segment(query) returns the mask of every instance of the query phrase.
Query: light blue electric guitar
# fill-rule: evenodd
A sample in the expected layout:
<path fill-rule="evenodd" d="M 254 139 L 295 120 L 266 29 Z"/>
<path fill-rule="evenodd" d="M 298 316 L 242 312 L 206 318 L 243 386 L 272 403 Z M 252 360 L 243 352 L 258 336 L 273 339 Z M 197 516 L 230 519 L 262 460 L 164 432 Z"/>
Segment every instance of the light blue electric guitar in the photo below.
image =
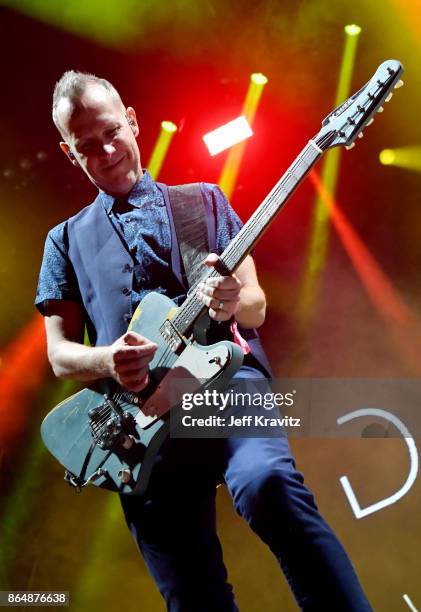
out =
<path fill-rule="evenodd" d="M 128 494 L 141 494 L 145 492 L 156 454 L 169 431 L 171 410 L 179 410 L 182 390 L 179 380 L 187 380 L 190 393 L 207 388 L 220 390 L 224 388 L 243 362 L 243 351 L 235 342 L 223 341 L 207 346 L 201 343 L 201 322 L 207 311 L 192 289 L 182 306 L 177 308 L 174 302 L 161 294 L 149 293 L 140 303 L 128 328 L 157 343 L 158 348 L 150 365 L 150 385 L 139 394 L 131 393 L 111 381 L 104 381 L 80 391 L 62 402 L 47 415 L 42 424 L 41 431 L 43 441 L 49 450 L 66 469 L 66 479 L 79 489 L 89 483 L 117 492 Z M 206 271 L 202 279 L 223 274 L 232 274 L 250 252 L 284 205 L 289 197 L 326 149 L 341 145 L 350 147 L 365 127 L 373 121 L 373 115 L 382 110 L 382 104 L 390 99 L 393 89 L 401 84 L 402 65 L 398 61 L 390 60 L 381 64 L 369 82 L 324 119 L 321 130 L 308 143 L 249 220 L 221 255 L 219 268 Z"/>

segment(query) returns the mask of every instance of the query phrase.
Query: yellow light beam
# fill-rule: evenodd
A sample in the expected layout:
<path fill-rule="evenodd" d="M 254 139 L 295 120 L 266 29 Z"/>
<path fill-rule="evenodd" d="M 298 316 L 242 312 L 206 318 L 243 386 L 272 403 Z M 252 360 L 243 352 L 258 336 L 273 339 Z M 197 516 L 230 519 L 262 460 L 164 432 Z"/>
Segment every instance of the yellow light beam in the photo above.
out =
<path fill-rule="evenodd" d="M 40 438 L 37 428 L 32 439 L 23 449 L 27 460 L 23 461 L 24 468 L 21 472 L 5 501 L 0 513 L 0 537 L 2 544 L 0 551 L 0 581 L 6 587 L 12 577 L 13 564 L 16 558 L 16 543 L 20 534 L 30 520 L 37 497 L 42 495 L 41 488 L 45 474 L 44 462 L 50 458 L 46 449 Z M 75 384 L 73 380 L 62 380 L 56 382 L 51 400 L 51 405 L 57 404 L 73 392 Z"/>
<path fill-rule="evenodd" d="M 230 199 L 232 195 L 246 144 L 246 140 L 230 148 L 218 182 L 225 195 Z M 241 115 L 245 116 L 250 126 L 252 125 L 260 100 L 264 88 L 268 81 L 267 77 L 260 73 L 253 73 L 250 77 L 250 83 L 242 109 Z"/>
<path fill-rule="evenodd" d="M 147 166 L 149 172 L 154 179 L 158 176 L 167 153 L 169 146 L 174 135 L 177 130 L 177 126 L 173 123 L 169 121 L 162 121 L 161 125 L 161 129 Z"/>
<path fill-rule="evenodd" d="M 380 162 L 384 165 L 390 165 L 418 172 L 421 172 L 421 146 L 412 146 L 389 149 L 385 149 L 380 152 L 379 157 Z"/>
<path fill-rule="evenodd" d="M 330 223 L 329 218 L 329 209 L 325 207 L 321 198 L 317 196 L 315 206 L 306 263 L 297 312 L 299 319 L 303 325 L 307 322 L 317 298 L 319 278 L 325 263 L 329 238 Z M 358 40 L 361 28 L 355 24 L 351 24 L 344 27 L 346 36 L 334 106 L 340 105 L 349 95 L 352 76 Z M 331 197 L 335 197 L 340 157 L 340 148 L 335 148 L 328 151 L 325 156 L 322 172 L 322 183 L 327 192 Z"/>
<path fill-rule="evenodd" d="M 43 0 L 0 0 L 0 5 L 8 7 L 13 10 L 77 35 L 92 40 L 120 49 L 124 45 L 129 45 L 147 30 L 150 17 L 150 7 L 143 7 L 141 3 L 136 0 L 90 0 L 82 3 L 78 0 L 62 0 L 58 2 Z"/>
<path fill-rule="evenodd" d="M 99 597 L 98 593 L 103 589 L 104 580 L 112 580 L 111 576 L 104 576 L 104 560 L 109 552 L 110 543 L 112 543 L 113 555 L 117 553 L 119 543 L 124 540 L 125 533 L 123 533 L 126 529 L 123 512 L 118 495 L 97 491 L 98 498 L 97 507 L 98 522 L 90 542 L 86 543 L 86 553 L 78 580 L 72 593 L 72 604 L 75 610 L 95 609 L 95 604 Z"/>

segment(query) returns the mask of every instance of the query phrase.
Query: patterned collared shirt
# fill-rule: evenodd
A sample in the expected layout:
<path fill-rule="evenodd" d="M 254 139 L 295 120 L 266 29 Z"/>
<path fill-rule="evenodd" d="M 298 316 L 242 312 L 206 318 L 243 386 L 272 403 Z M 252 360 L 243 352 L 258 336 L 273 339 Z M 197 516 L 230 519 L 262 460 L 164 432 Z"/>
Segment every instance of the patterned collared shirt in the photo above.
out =
<path fill-rule="evenodd" d="M 100 191 L 100 197 L 102 204 L 133 258 L 134 272 L 131 300 L 133 313 L 142 298 L 150 291 L 163 293 L 180 305 L 185 297 L 185 290 L 178 281 L 171 268 L 171 234 L 167 210 L 162 193 L 146 170 L 141 178 L 125 198 L 116 198 Z M 68 254 L 69 249 L 67 220 L 52 229 L 47 235 L 35 302 L 38 309 L 44 315 L 48 300 L 69 300 L 82 303 L 77 278 Z M 243 225 L 239 218 L 218 186 L 204 183 L 203 192 L 214 213 L 216 221 L 216 253 L 221 254 Z"/>

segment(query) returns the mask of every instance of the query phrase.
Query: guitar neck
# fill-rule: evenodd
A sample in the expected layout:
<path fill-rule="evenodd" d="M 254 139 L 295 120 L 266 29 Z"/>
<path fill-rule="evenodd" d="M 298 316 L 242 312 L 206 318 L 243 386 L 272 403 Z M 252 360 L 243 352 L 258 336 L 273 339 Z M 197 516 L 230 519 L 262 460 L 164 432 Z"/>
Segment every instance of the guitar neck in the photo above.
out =
<path fill-rule="evenodd" d="M 321 155 L 323 151 L 318 147 L 314 140 L 310 140 L 268 195 L 236 236 L 220 256 L 221 266 L 225 274 L 232 274 L 251 251 L 262 235 L 268 228 L 294 191 Z M 189 328 L 203 312 L 205 308 L 202 302 L 196 297 L 195 292 L 196 287 L 192 287 L 185 301 L 172 321 L 179 333 L 183 335 L 187 335 Z M 220 271 L 212 269 L 201 279 L 219 275 Z"/>
<path fill-rule="evenodd" d="M 255 245 L 273 221 L 297 187 L 321 155 L 323 153 L 312 140 L 306 146 L 287 170 L 262 203 L 221 255 L 222 262 L 229 273 L 233 273 L 246 256 L 251 252 Z"/>

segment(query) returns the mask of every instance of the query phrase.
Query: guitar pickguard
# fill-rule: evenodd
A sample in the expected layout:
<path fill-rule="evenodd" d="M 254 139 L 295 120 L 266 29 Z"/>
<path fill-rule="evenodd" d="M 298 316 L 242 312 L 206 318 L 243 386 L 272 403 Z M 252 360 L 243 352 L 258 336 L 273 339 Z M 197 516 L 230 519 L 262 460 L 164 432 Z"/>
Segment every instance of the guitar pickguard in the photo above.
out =
<path fill-rule="evenodd" d="M 209 384 L 220 376 L 224 369 L 229 365 L 232 355 L 226 343 L 222 342 L 207 348 L 194 343 L 187 346 L 157 387 L 156 391 L 152 394 L 141 408 L 135 419 L 140 427 L 146 427 L 156 418 L 162 416 L 181 401 L 181 397 L 184 392 L 193 392 L 205 384 Z"/>

